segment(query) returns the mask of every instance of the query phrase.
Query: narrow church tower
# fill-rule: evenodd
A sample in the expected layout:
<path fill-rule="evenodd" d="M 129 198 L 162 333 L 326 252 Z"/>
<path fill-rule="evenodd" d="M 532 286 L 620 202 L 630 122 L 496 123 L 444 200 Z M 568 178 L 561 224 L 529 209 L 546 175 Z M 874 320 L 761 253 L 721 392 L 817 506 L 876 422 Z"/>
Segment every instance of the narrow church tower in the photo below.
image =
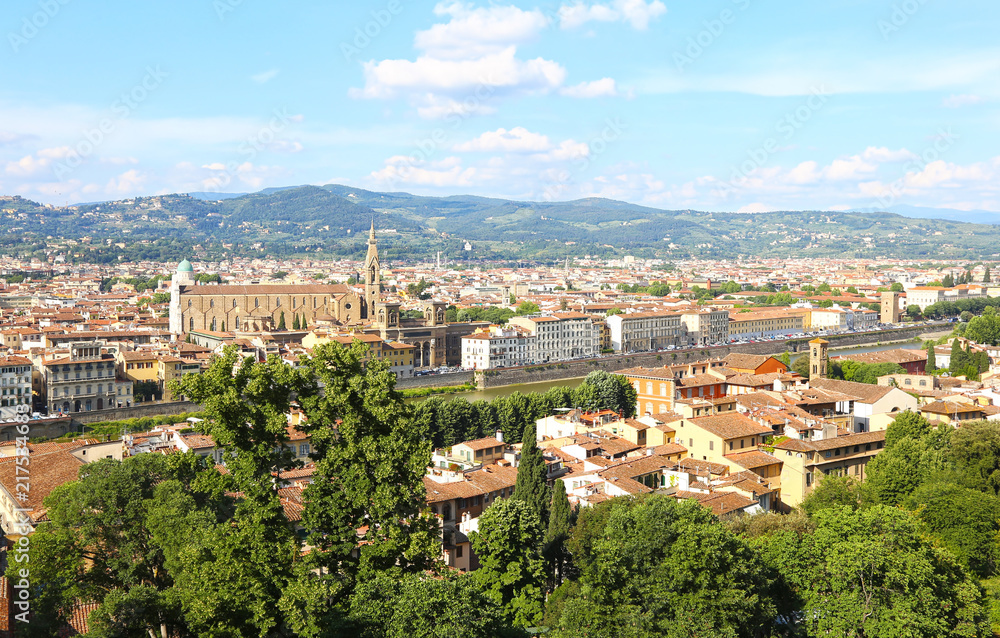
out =
<path fill-rule="evenodd" d="M 375 317 L 375 306 L 380 301 L 381 279 L 381 268 L 378 255 L 377 246 L 377 241 L 375 236 L 374 219 L 372 219 L 370 234 L 368 242 L 368 247 L 365 262 L 365 303 L 369 317 Z"/>
<path fill-rule="evenodd" d="M 175 336 L 179 335 L 184 333 L 183 318 L 183 311 L 181 305 L 181 287 L 194 284 L 193 268 L 190 262 L 185 258 L 178 266 L 177 270 L 171 278 L 170 291 L 169 314 L 169 330 Z"/>
<path fill-rule="evenodd" d="M 829 341 L 818 338 L 809 342 L 810 352 L 810 379 L 819 379 L 826 378 L 827 374 L 829 357 L 828 353 Z"/>

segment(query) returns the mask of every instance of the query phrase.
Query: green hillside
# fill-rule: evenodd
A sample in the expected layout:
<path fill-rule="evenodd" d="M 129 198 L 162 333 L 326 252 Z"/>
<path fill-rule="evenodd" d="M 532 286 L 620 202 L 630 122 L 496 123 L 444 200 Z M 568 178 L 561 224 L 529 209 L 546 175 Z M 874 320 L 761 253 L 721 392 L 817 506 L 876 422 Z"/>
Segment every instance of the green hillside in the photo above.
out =
<path fill-rule="evenodd" d="M 48 207 L 17 197 L 0 197 L 0 251 L 9 254 L 45 254 L 45 250 L 65 248 L 75 259 L 102 262 L 145 259 L 173 260 L 186 256 L 210 258 L 236 254 L 331 257 L 361 256 L 372 218 L 381 232 L 385 259 L 428 258 L 440 250 L 450 258 L 498 260 L 559 260 L 568 256 L 629 254 L 670 259 L 690 257 L 719 258 L 744 255 L 927 259 L 988 259 L 997 257 L 996 226 L 935 219 L 915 219 L 887 213 L 791 211 L 749 215 L 682 210 L 669 211 L 598 198 L 561 202 L 528 202 L 472 196 L 428 197 L 399 192 L 381 193 L 334 184 L 275 189 L 214 201 L 175 194 L 68 207 Z M 475 246 L 471 254 L 461 250 L 466 240 Z"/>

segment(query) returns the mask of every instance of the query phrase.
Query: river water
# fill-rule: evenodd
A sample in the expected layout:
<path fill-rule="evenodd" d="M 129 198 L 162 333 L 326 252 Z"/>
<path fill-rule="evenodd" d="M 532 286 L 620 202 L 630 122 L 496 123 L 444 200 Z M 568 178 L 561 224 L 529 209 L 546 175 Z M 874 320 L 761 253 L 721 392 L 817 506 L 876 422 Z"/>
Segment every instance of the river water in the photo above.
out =
<path fill-rule="evenodd" d="M 499 396 L 509 395 L 516 391 L 521 393 L 536 392 L 543 393 L 552 387 L 563 386 L 574 388 L 582 383 L 584 377 L 557 380 L 515 385 L 500 386 L 474 391 L 451 395 L 439 395 L 446 399 L 461 396 L 471 402 L 482 399 L 491 400 Z M 831 356 L 865 353 L 894 349 L 921 349 L 923 344 L 916 342 L 905 342 L 892 344 L 863 346 L 831 350 Z M 792 361 L 807 353 L 801 352 L 792 354 Z M 419 397 L 408 400 L 411 402 L 419 402 L 424 400 L 428 397 Z"/>

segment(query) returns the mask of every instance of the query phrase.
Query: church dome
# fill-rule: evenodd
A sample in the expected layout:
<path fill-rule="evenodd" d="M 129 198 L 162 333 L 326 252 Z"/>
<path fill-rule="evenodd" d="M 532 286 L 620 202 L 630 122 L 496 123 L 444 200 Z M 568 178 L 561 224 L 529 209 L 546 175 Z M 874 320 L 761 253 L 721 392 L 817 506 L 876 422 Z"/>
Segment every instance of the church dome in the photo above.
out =
<path fill-rule="evenodd" d="M 177 273 L 193 273 L 193 267 L 191 263 L 185 258 L 182 262 L 180 262 L 177 268 Z"/>

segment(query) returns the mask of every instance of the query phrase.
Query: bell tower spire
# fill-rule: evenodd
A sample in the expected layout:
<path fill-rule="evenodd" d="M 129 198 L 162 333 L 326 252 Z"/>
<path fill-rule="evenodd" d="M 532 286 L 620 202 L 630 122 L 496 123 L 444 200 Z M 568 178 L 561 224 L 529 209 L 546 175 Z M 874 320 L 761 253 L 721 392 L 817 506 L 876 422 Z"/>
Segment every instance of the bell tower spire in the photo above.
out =
<path fill-rule="evenodd" d="M 374 316 L 375 312 L 375 306 L 378 302 L 380 298 L 381 286 L 381 270 L 377 247 L 377 242 L 375 234 L 374 221 L 374 216 L 372 220 L 367 252 L 365 260 L 365 299 L 368 317 Z"/>

